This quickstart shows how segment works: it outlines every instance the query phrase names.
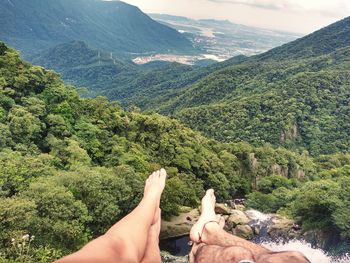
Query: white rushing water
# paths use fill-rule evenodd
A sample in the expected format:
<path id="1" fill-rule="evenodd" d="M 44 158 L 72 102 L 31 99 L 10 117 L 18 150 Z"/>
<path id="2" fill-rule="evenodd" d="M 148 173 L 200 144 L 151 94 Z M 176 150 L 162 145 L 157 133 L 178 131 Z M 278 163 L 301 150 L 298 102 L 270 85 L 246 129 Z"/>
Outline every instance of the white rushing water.
<path id="1" fill-rule="evenodd" d="M 302 253 L 313 263 L 350 263 L 350 255 L 348 254 L 338 257 L 333 257 L 329 256 L 326 252 L 321 249 L 313 248 L 310 243 L 303 240 L 291 240 L 287 242 L 264 241 L 259 244 L 263 245 L 263 246 L 274 251 L 298 251 Z M 271 215 L 262 213 L 256 210 L 250 209 L 246 211 L 247 216 L 255 222 L 254 224 L 265 225 L 263 224 L 268 224 L 272 217 Z"/>
<path id="2" fill-rule="evenodd" d="M 265 246 L 265 247 L 274 251 L 297 251 L 302 253 L 313 263 L 350 263 L 350 255 L 346 255 L 339 257 L 332 257 L 327 255 L 325 251 L 318 249 L 312 248 L 310 244 L 305 241 L 299 240 L 291 240 L 286 243 L 266 242 L 262 243 L 261 245 Z"/>

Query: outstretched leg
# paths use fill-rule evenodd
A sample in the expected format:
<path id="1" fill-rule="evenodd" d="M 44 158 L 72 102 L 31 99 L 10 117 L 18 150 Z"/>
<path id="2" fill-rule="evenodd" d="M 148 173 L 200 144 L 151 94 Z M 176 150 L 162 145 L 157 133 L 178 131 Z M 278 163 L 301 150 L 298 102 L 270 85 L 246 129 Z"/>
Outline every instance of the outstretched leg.
<path id="1" fill-rule="evenodd" d="M 202 214 L 198 221 L 191 230 L 190 237 L 192 241 L 196 242 L 190 254 L 190 262 L 198 262 L 203 263 L 208 262 L 212 263 L 219 262 L 230 262 L 235 263 L 244 260 L 259 263 L 276 263 L 280 262 L 291 263 L 308 263 L 309 261 L 305 256 L 298 252 L 273 252 L 263 247 L 238 237 L 230 234 L 223 230 L 222 222 L 213 220 L 215 213 L 215 198 L 213 190 L 208 190 L 202 201 Z"/>
<path id="2" fill-rule="evenodd" d="M 156 213 L 159 208 L 160 198 L 165 186 L 166 170 L 162 169 L 151 174 L 147 180 L 145 186 L 143 199 L 135 209 L 109 229 L 106 234 L 94 240 L 89 243 L 79 251 L 58 261 L 58 263 L 83 262 L 107 262 L 140 262 L 144 256 L 146 249 L 150 227 L 157 221 Z"/>
<path id="3" fill-rule="evenodd" d="M 156 214 L 156 222 L 150 227 L 148 237 L 146 250 L 143 258 L 141 262 L 142 263 L 161 263 L 160 249 L 159 246 L 159 237 L 161 226 L 161 211 L 159 208 Z"/>
<path id="4" fill-rule="evenodd" d="M 201 215 L 198 221 L 192 228 L 190 232 L 190 237 L 192 241 L 197 243 L 202 242 L 208 245 L 215 245 L 224 247 L 231 246 L 243 247 L 252 251 L 256 254 L 269 252 L 269 250 L 253 243 L 228 233 L 218 224 L 216 222 L 215 207 L 215 203 L 216 199 L 214 193 L 212 189 L 206 191 L 206 195 L 202 198 L 202 210 Z"/>

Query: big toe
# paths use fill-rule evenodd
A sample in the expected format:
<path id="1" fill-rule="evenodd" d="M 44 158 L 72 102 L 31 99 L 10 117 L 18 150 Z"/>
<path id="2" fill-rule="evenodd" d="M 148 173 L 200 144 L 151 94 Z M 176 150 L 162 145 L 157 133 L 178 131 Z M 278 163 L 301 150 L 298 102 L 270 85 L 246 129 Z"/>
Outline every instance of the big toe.
<path id="1" fill-rule="evenodd" d="M 206 195 L 210 196 L 214 196 L 214 190 L 213 189 L 209 189 L 206 191 Z"/>

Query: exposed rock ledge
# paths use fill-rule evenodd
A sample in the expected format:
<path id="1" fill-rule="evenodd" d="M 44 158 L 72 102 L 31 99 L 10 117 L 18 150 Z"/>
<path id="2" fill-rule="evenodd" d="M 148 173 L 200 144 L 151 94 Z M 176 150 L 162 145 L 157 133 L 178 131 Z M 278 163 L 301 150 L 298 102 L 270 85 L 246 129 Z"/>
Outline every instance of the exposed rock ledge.
<path id="1" fill-rule="evenodd" d="M 239 206 L 230 206 L 226 204 L 222 204 L 218 203 L 215 209 L 216 213 L 224 216 L 226 221 L 225 230 L 230 233 L 246 239 L 251 239 L 255 235 L 259 235 L 260 229 L 252 224 L 253 219 L 249 217 L 249 213 L 247 214 L 243 211 L 245 207 Z M 172 217 L 170 221 L 162 221 L 161 228 L 160 239 L 165 239 L 184 236 L 189 234 L 191 228 L 198 219 L 200 214 L 200 209 L 189 209 L 188 207 L 186 211 L 177 216 Z M 301 235 L 300 231 L 296 229 L 296 225 L 294 221 L 278 215 L 270 215 L 271 217 L 268 228 L 268 234 L 273 238 L 281 237 L 284 238 L 295 238 Z"/>

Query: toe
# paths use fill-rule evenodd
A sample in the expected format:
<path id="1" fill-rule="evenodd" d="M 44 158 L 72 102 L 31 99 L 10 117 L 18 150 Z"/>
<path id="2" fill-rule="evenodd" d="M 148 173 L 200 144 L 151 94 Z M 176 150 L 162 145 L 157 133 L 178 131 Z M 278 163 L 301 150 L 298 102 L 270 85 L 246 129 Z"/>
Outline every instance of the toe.
<path id="1" fill-rule="evenodd" d="M 152 179 L 154 179 L 156 176 L 156 171 L 152 173 L 151 178 Z"/>
<path id="2" fill-rule="evenodd" d="M 160 172 L 158 169 L 155 173 L 155 177 L 158 178 L 159 178 Z"/>
<path id="3" fill-rule="evenodd" d="M 161 168 L 160 173 L 160 177 L 166 177 L 167 174 L 165 169 L 163 168 Z"/>
<path id="4" fill-rule="evenodd" d="M 206 192 L 207 195 L 214 195 L 214 190 L 212 189 L 208 189 Z"/>

